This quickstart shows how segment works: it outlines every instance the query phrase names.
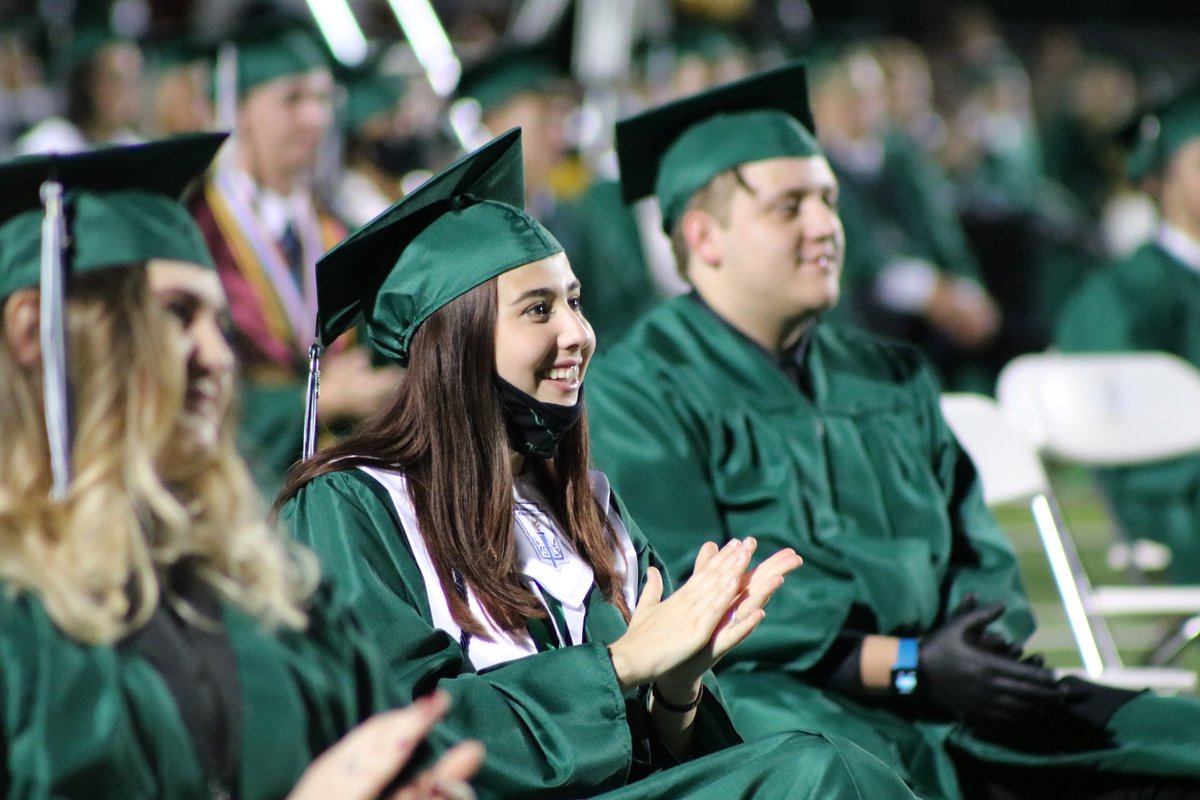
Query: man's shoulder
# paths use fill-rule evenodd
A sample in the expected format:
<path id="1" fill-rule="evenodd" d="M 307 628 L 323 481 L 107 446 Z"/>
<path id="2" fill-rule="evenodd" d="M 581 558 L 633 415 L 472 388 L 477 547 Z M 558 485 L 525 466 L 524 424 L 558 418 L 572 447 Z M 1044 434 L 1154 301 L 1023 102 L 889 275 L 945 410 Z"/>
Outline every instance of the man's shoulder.
<path id="1" fill-rule="evenodd" d="M 1093 313 L 1095 305 L 1103 306 L 1106 313 L 1117 310 L 1106 308 L 1117 300 L 1124 309 L 1148 308 L 1147 303 L 1172 302 L 1184 299 L 1178 293 L 1187 290 L 1189 269 L 1156 243 L 1147 242 L 1123 257 L 1105 263 L 1097 268 L 1081 282 L 1073 296 L 1073 306 L 1078 307 L 1074 313 Z"/>
<path id="2" fill-rule="evenodd" d="M 909 378 L 928 369 L 928 362 L 919 349 L 911 344 L 882 336 L 851 325 L 836 323 L 822 323 L 816 327 L 814 334 L 816 347 L 820 348 L 826 369 L 849 369 L 864 376 L 892 380 Z"/>
<path id="3" fill-rule="evenodd" d="M 1191 268 L 1155 242 L 1146 242 L 1127 256 L 1114 262 L 1108 267 L 1107 274 L 1111 275 L 1124 286 L 1135 287 L 1156 287 L 1174 278 L 1191 274 Z"/>
<path id="4" fill-rule="evenodd" d="M 668 367 L 694 359 L 692 344 L 704 337 L 695 317 L 694 301 L 686 296 L 679 296 L 657 304 L 639 318 L 605 353 L 598 357 L 595 369 L 605 374 L 629 374 L 657 365 Z"/>

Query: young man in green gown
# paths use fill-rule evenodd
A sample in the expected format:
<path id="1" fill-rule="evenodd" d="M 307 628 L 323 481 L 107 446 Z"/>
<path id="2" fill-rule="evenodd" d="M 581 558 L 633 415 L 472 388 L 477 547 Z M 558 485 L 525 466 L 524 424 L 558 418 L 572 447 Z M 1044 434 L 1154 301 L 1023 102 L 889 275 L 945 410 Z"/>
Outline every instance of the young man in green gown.
<path id="1" fill-rule="evenodd" d="M 694 291 L 657 307 L 593 367 L 588 394 L 595 460 L 607 472 L 676 579 L 685 577 L 697 549 L 706 538 L 754 535 L 766 552 L 791 545 L 805 558 L 804 572 L 781 588 L 760 628 L 720 668 L 721 684 L 739 729 L 750 737 L 800 728 L 845 735 L 886 761 L 923 797 L 1120 797 L 1144 789 L 1187 797 L 1200 773 L 1196 701 L 1105 689 L 1071 679 L 1063 681 L 1019 648 L 1035 627 L 1014 552 L 985 506 L 975 470 L 940 415 L 938 382 L 915 349 L 819 321 L 837 301 L 845 240 L 837 209 L 837 181 L 812 133 L 802 66 L 789 65 L 651 110 L 618 125 L 617 140 L 627 201 L 655 192 Z"/>
<path id="2" fill-rule="evenodd" d="M 187 202 L 215 262 L 230 308 L 233 347 L 239 363 L 240 394 L 239 445 L 265 498 L 274 497 L 285 471 L 301 455 L 304 388 L 315 321 L 315 264 L 318 257 L 346 235 L 345 227 L 324 205 L 316 192 L 315 173 L 325 137 L 333 120 L 332 94 L 334 86 L 328 59 L 314 29 L 286 16 L 268 15 L 243 24 L 225 48 L 217 66 L 220 107 L 235 98 L 234 136 L 203 183 Z M 394 369 L 373 369 L 368 352 L 347 339 L 326 343 L 323 364 L 328 387 L 319 397 L 325 422 L 344 425 L 374 412 L 400 376 Z"/>

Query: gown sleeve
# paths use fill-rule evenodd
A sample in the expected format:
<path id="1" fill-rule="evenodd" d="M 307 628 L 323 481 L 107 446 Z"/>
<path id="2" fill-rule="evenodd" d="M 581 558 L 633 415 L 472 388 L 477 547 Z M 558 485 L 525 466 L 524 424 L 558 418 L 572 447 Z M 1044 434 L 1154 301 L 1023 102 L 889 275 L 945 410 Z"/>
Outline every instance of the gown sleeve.
<path id="1" fill-rule="evenodd" d="M 445 720 L 432 732 L 417 761 L 423 764 L 461 739 L 476 738 L 486 744 L 488 755 L 477 782 L 485 795 L 532 797 L 542 794 L 560 795 L 616 787 L 624 784 L 633 762 L 633 743 L 626 706 L 604 643 L 596 641 L 537 654 L 476 673 L 455 640 L 432 625 L 422 577 L 386 496 L 371 477 L 354 470 L 328 474 L 313 481 L 286 505 L 281 515 L 299 540 L 317 550 L 325 572 L 360 615 L 381 650 L 393 699 L 402 704 L 440 687 L 452 695 L 452 707 Z"/>
<path id="2" fill-rule="evenodd" d="M 1005 613 L 991 627 L 1014 641 L 1025 641 L 1034 631 L 1034 620 L 1031 608 L 1023 587 L 1017 556 L 1010 542 L 984 501 L 981 482 L 973 464 L 941 415 L 935 378 L 927 373 L 925 385 L 933 425 L 934 467 L 939 481 L 945 488 L 952 540 L 949 563 L 941 594 L 943 619 L 956 609 L 968 594 L 975 594 L 981 605 L 997 602 L 1005 603 Z"/>

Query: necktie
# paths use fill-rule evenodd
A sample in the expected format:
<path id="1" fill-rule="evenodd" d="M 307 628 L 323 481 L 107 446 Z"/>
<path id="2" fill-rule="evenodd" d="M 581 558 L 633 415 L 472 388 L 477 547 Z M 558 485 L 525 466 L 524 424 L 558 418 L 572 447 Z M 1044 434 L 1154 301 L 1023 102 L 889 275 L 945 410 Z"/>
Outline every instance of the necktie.
<path id="1" fill-rule="evenodd" d="M 300 241 L 291 222 L 289 222 L 279 240 L 280 249 L 287 263 L 293 278 L 298 285 L 303 285 L 303 266 L 302 261 L 303 253 Z"/>

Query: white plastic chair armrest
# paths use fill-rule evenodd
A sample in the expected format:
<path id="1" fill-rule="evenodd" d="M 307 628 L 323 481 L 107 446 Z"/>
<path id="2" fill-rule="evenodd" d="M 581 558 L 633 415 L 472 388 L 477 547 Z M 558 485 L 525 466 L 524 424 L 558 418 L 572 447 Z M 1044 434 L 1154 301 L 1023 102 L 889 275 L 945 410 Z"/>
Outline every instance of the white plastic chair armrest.
<path id="1" fill-rule="evenodd" d="M 1200 586 L 1141 586 L 1135 587 L 1112 586 L 1096 588 L 1094 593 L 1095 609 L 1104 614 L 1145 615 L 1166 614 L 1200 614 Z"/>

